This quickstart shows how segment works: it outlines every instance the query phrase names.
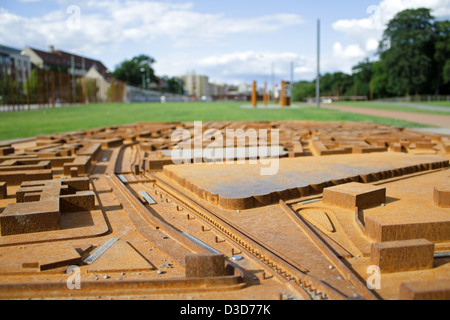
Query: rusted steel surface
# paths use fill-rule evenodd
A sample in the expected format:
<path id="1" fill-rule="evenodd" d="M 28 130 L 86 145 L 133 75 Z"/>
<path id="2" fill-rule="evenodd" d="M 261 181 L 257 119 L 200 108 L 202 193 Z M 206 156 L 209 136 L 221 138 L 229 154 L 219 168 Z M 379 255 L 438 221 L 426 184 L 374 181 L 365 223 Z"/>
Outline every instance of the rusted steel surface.
<path id="1" fill-rule="evenodd" d="M 129 125 L 88 130 L 0 143 L 0 299 L 55 298 L 102 299 L 199 299 L 230 300 L 253 299 L 263 300 L 290 299 L 316 300 L 445 298 L 449 296 L 450 259 L 446 252 L 450 251 L 449 164 L 449 136 L 416 132 L 411 130 L 367 123 L 327 123 L 287 121 L 280 122 L 137 123 Z"/>

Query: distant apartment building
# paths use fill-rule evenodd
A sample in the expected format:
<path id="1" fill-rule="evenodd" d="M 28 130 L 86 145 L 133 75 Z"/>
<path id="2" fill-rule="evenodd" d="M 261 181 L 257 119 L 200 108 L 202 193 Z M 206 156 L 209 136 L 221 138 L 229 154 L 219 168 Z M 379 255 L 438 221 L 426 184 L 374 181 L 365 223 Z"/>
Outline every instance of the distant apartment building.
<path id="1" fill-rule="evenodd" d="M 194 73 L 189 73 L 184 76 L 180 77 L 183 81 L 185 90 L 191 98 L 191 99 L 200 100 L 204 99 L 206 97 L 207 100 L 226 100 L 228 93 L 228 85 L 221 83 L 210 83 L 208 76 L 201 75 L 197 75 Z"/>
<path id="2" fill-rule="evenodd" d="M 5 75 L 13 76 L 13 80 L 19 82 L 25 82 L 31 71 L 31 62 L 29 57 L 21 54 L 21 51 L 17 49 L 1 45 L 0 46 L 0 79 Z"/>
<path id="3" fill-rule="evenodd" d="M 180 77 L 183 80 L 185 89 L 190 97 L 195 99 L 200 100 L 204 97 L 211 99 L 211 95 L 209 83 L 209 77 L 202 75 L 197 75 L 194 73 L 189 73 L 184 76 Z"/>

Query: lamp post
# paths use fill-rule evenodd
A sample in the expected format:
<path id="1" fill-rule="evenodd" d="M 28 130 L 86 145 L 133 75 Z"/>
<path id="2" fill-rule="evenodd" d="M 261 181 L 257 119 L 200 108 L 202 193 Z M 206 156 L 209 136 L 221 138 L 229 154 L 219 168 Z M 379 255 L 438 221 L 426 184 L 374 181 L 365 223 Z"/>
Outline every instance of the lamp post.
<path id="1" fill-rule="evenodd" d="M 291 101 L 291 105 L 293 105 L 294 99 L 293 91 L 294 83 L 294 77 L 295 67 L 294 62 L 291 62 L 291 76 L 290 93 Z"/>
<path id="2" fill-rule="evenodd" d="M 316 100 L 317 108 L 320 108 L 320 18 L 317 22 L 317 70 L 316 89 Z"/>
<path id="3" fill-rule="evenodd" d="M 146 89 L 146 83 L 145 68 L 141 68 L 140 70 L 142 74 L 142 85 L 143 89 Z"/>

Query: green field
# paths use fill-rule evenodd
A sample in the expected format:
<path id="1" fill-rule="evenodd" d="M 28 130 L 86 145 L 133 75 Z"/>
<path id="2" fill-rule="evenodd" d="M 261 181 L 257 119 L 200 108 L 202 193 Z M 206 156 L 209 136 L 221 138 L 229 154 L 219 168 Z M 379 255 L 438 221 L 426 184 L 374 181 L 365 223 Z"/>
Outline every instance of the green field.
<path id="1" fill-rule="evenodd" d="M 435 110 L 429 109 L 421 109 L 400 104 L 392 103 L 366 102 L 343 101 L 339 102 L 333 102 L 333 105 L 345 106 L 363 108 L 367 108 L 383 110 L 391 110 L 407 112 L 422 113 L 429 114 L 446 115 L 450 115 L 450 102 L 416 102 L 404 103 L 411 105 L 418 105 L 434 107 L 444 107 L 448 108 L 448 111 Z"/>
<path id="2" fill-rule="evenodd" d="M 216 102 L 212 103 L 168 103 L 163 105 L 159 103 L 107 104 L 96 104 L 10 113 L 0 113 L 0 141 L 49 134 L 116 125 L 130 124 L 137 122 L 179 122 L 202 121 L 268 121 L 291 120 L 337 121 L 360 122 L 371 122 L 409 128 L 419 128 L 428 126 L 397 120 L 347 113 L 335 110 L 322 109 L 306 106 L 295 109 L 261 109 L 241 108 L 243 102 Z"/>

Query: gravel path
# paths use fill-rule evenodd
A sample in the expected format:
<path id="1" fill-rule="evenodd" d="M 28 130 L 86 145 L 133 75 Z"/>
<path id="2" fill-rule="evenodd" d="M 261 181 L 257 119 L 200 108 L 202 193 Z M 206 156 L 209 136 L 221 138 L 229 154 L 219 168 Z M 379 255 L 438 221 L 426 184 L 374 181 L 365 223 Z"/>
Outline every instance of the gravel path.
<path id="1" fill-rule="evenodd" d="M 415 103 L 411 103 L 393 102 L 378 102 L 378 104 L 395 105 L 408 107 L 413 108 L 426 110 L 441 111 L 446 112 L 450 112 L 450 107 L 425 105 L 427 104 L 425 103 L 420 103 L 422 104 Z"/>
<path id="2" fill-rule="evenodd" d="M 403 120 L 411 122 L 435 126 L 443 128 L 450 128 L 450 116 L 442 115 L 437 115 L 420 113 L 406 112 L 386 110 L 363 108 L 343 106 L 338 106 L 323 104 L 322 107 L 325 108 L 344 111 L 347 112 L 362 114 L 381 117 L 388 118 Z"/>

